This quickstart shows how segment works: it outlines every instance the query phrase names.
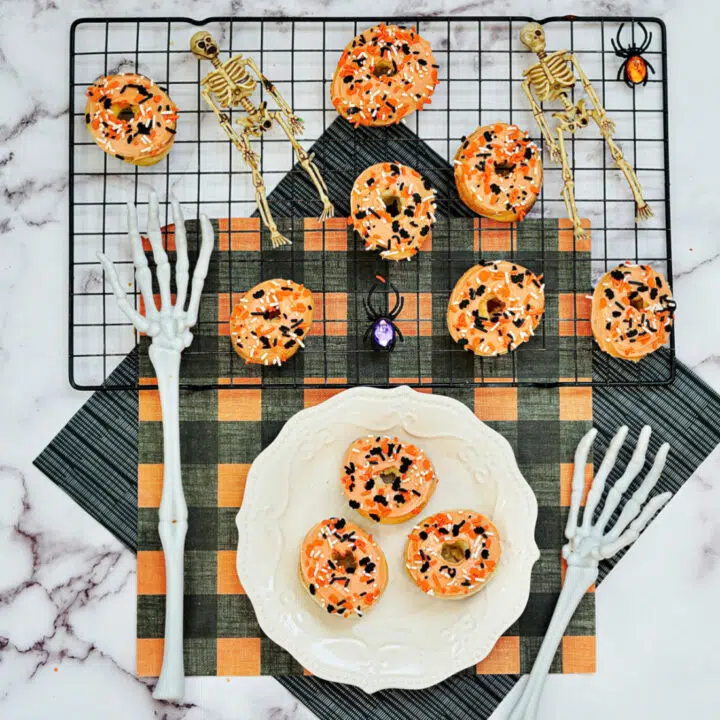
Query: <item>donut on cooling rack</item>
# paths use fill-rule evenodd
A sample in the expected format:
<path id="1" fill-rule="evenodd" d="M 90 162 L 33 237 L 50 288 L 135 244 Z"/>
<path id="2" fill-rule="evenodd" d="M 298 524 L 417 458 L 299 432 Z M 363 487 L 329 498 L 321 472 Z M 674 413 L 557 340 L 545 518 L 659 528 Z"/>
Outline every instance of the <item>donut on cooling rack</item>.
<path id="1" fill-rule="evenodd" d="M 301 545 L 299 568 L 300 580 L 315 601 L 330 614 L 346 618 L 354 615 L 361 617 L 379 600 L 388 582 L 388 567 L 383 551 L 371 537 L 356 525 L 341 518 L 332 517 L 318 523 L 309 530 Z"/>
<path id="2" fill-rule="evenodd" d="M 310 290 L 290 280 L 272 279 L 263 282 L 250 289 L 234 307 L 230 321 L 230 331 L 232 343 L 236 351 L 248 364 L 280 365 L 296 353 L 300 347 L 304 347 L 304 340 L 311 328 L 313 317 L 313 298 Z"/>
<path id="3" fill-rule="evenodd" d="M 463 140 L 455 156 L 454 165 L 455 180 L 459 195 L 465 204 L 480 215 L 502 222 L 521 221 L 534 204 L 542 184 L 543 174 L 540 150 L 529 138 L 528 134 L 514 125 L 496 123 L 478 128 Z"/>
<path id="4" fill-rule="evenodd" d="M 364 238 L 366 250 L 380 249 L 380 256 L 386 260 L 397 260 L 408 259 L 416 254 L 430 235 L 436 208 L 434 188 L 417 171 L 399 163 L 379 163 L 366 169 L 355 181 L 351 194 L 351 216 L 350 220 L 359 234 Z"/>
<path id="5" fill-rule="evenodd" d="M 429 102 L 438 81 L 437 65 L 428 42 L 421 37 L 414 28 L 380 24 L 359 34 L 344 49 L 333 77 L 331 87 L 331 100 L 338 112 L 355 126 L 378 126 L 394 124 Z"/>
<path id="6" fill-rule="evenodd" d="M 636 362 L 656 350 L 668 341 L 676 305 L 666 279 L 648 265 L 634 265 L 626 262 L 602 276 L 595 289 L 592 298 L 591 324 L 594 337 L 601 350 L 615 357 Z"/>
<path id="7" fill-rule="evenodd" d="M 175 138 L 178 110 L 167 94 L 150 79 L 142 75 L 129 73 L 101 77 L 86 90 L 85 120 L 87 128 L 97 144 L 108 154 L 131 164 L 143 166 L 153 165 L 163 159 L 171 149 Z"/>
<path id="8" fill-rule="evenodd" d="M 447 315 L 447 326 L 452 337 L 461 347 L 480 356 L 493 356 L 508 353 L 531 338 L 545 310 L 544 286 L 541 278 L 522 266 L 508 261 L 488 261 L 472 267 L 459 279 L 450 296 Z"/>
<path id="9" fill-rule="evenodd" d="M 347 450 L 343 463 L 342 487 L 351 507 L 365 517 L 381 523 L 396 524 L 415 516 L 422 511 L 435 490 L 438 480 L 432 463 L 422 450 L 414 445 L 400 441 L 397 437 L 381 436 L 369 436 L 360 438 L 351 444 Z"/>
<path id="10" fill-rule="evenodd" d="M 488 518 L 481 514 L 468 510 L 450 510 L 427 517 L 413 528 L 408 538 L 405 550 L 405 565 L 408 573 L 417 586 L 428 595 L 448 599 L 458 599 L 470 596 L 483 589 L 496 571 L 501 555 L 501 545 L 498 530 Z"/>

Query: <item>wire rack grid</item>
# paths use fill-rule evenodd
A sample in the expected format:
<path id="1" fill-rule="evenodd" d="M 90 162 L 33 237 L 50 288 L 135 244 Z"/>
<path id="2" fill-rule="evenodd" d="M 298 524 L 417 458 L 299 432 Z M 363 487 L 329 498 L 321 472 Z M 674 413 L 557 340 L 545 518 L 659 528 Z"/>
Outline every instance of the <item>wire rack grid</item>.
<path id="1" fill-rule="evenodd" d="M 164 200 L 177 199 L 191 219 L 203 212 L 218 221 L 220 278 L 205 290 L 197 337 L 190 351 L 196 366 L 211 364 L 213 371 L 183 377 L 184 387 L 311 386 L 401 383 L 445 387 L 509 384 L 625 385 L 670 383 L 674 377 L 674 345 L 662 362 L 628 364 L 594 352 L 591 369 L 577 358 L 591 347 L 588 302 L 561 303 L 557 323 L 569 329 L 571 361 L 562 378 L 523 379 L 514 352 L 501 363 L 477 358 L 471 372 L 452 376 L 434 377 L 430 366 L 438 348 L 425 349 L 421 340 L 398 345 L 394 353 L 414 354 L 413 371 L 400 378 L 384 373 L 367 377 L 358 369 L 375 361 L 369 345 L 337 345 L 332 338 L 362 337 L 366 322 L 361 302 L 369 287 L 363 279 L 394 272 L 373 253 L 361 253 L 361 243 L 338 218 L 322 228 L 298 217 L 282 220 L 293 238 L 314 227 L 319 254 L 311 256 L 296 244 L 281 251 L 271 250 L 267 238 L 249 218 L 256 210 L 251 175 L 201 99 L 199 82 L 211 68 L 189 53 L 189 39 L 199 27 L 207 28 L 218 41 L 223 60 L 240 52 L 252 56 L 306 123 L 302 144 L 309 150 L 339 117 L 329 101 L 329 82 L 342 50 L 352 37 L 381 19 L 213 18 L 200 22 L 185 18 L 80 19 L 72 25 L 70 48 L 70 271 L 69 372 L 71 385 L 82 390 L 108 388 L 107 379 L 118 363 L 144 341 L 119 311 L 95 257 L 100 249 L 112 259 L 138 306 L 131 255 L 126 236 L 125 202 L 135 202 L 142 220 L 151 188 Z M 574 50 L 616 126 L 616 138 L 636 172 L 655 217 L 641 225 L 635 224 L 632 196 L 598 132 L 591 130 L 571 136 L 568 147 L 575 177 L 578 208 L 593 228 L 590 260 L 592 283 L 613 266 L 626 260 L 650 263 L 671 281 L 671 264 L 665 26 L 656 18 L 583 17 L 543 19 L 549 49 Z M 543 143 L 520 85 L 523 71 L 534 59 L 519 42 L 519 30 L 530 18 L 520 17 L 384 18 L 387 23 L 414 25 L 433 48 L 441 79 L 429 106 L 402 121 L 409 132 L 400 139 L 419 160 L 421 145 L 435 160 L 414 166 L 421 174 L 433 176 L 446 171 L 462 138 L 477 126 L 500 120 L 517 124 Z M 166 160 L 149 168 L 132 167 L 99 151 L 84 127 L 85 90 L 99 75 L 135 71 L 152 78 L 169 93 L 182 112 L 175 143 Z M 245 367 L 226 336 L 227 310 L 249 286 L 250 278 L 293 277 L 301 275 L 316 293 L 317 342 L 304 351 L 304 370 L 289 362 L 282 372 Z M 402 288 L 409 310 L 401 326 L 405 333 L 421 338 L 443 323 L 419 280 L 424 263 L 443 262 L 450 268 L 447 289 L 432 292 L 449 297 L 453 267 L 495 257 L 483 244 L 483 228 L 473 220 L 479 238 L 471 256 L 453 252 L 454 190 L 439 181 L 437 226 L 446 226 L 449 239 L 446 257 L 427 258 L 424 252 L 407 264 Z M 624 22 L 621 37 L 623 44 L 642 40 L 639 20 L 653 33 L 646 57 L 655 69 L 646 86 L 630 89 L 616 77 L 621 62 L 610 45 Z M 290 144 L 277 132 L 259 140 L 263 174 L 269 195 L 283 178 L 299 176 Z M 544 186 L 530 218 L 537 220 L 543 248 L 545 228 L 564 216 L 561 170 L 545 156 Z M 360 140 L 341 147 L 341 171 L 320 154 L 317 159 L 330 186 L 335 172 L 359 174 L 367 165 Z M 332 245 L 346 235 L 345 288 L 324 260 Z M 354 373 L 332 374 L 327 360 L 339 352 L 355 354 Z M 572 274 L 569 296 L 582 299 L 592 291 Z M 549 342 L 542 327 L 530 345 L 540 360 Z M 514 260 L 518 228 L 508 226 L 509 258 Z M 468 355 L 450 342 L 442 353 Z M 538 258 L 541 273 L 545 262 L 544 249 Z M 164 205 L 166 225 L 173 221 Z"/>

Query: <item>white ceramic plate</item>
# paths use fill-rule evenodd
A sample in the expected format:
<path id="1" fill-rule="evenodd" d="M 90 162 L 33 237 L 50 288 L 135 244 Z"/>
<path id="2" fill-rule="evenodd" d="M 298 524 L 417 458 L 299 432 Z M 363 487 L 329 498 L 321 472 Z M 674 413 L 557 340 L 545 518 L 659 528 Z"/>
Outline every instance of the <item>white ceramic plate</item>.
<path id="1" fill-rule="evenodd" d="M 405 386 L 385 391 L 365 387 L 348 390 L 317 406 L 299 412 L 288 421 L 274 442 L 257 457 L 249 472 L 243 503 L 236 519 L 239 532 L 237 570 L 263 631 L 312 673 L 327 680 L 356 685 L 369 692 L 387 688 L 425 688 L 485 658 L 503 632 L 520 616 L 528 600 L 531 568 L 540 555 L 533 536 L 538 508 L 535 496 L 520 473 L 508 441 L 477 419 L 462 403 L 439 395 L 418 393 Z M 451 601 L 428 597 L 415 586 L 403 568 L 403 547 L 414 521 L 386 526 L 367 521 L 349 508 L 340 487 L 341 464 L 346 447 L 359 436 L 377 433 L 394 435 L 423 447 L 434 464 L 440 480 L 432 499 L 415 521 L 438 511 L 455 508 L 472 508 L 489 516 L 500 532 L 503 551 L 497 574 L 483 591 L 467 599 Z M 300 544 L 310 526 L 329 516 L 343 516 L 372 532 L 385 552 L 389 567 L 389 584 L 379 603 L 362 618 L 345 619 L 329 615 L 314 603 L 297 576 Z"/>

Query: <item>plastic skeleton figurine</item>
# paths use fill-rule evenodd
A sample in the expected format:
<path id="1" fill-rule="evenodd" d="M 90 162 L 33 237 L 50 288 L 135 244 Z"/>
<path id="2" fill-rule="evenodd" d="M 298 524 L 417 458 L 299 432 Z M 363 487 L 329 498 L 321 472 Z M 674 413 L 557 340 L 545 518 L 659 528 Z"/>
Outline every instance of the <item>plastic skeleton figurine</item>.
<path id="1" fill-rule="evenodd" d="M 609 118 L 596 93 L 574 54 L 565 50 L 546 53 L 545 33 L 541 25 L 533 22 L 524 26 L 520 33 L 521 42 L 539 57 L 539 62 L 524 71 L 523 89 L 530 102 L 533 114 L 550 151 L 551 158 L 562 165 L 563 188 L 562 195 L 573 226 L 575 239 L 582 239 L 587 235 L 581 225 L 575 201 L 573 177 L 565 146 L 565 133 L 573 133 L 588 126 L 590 119 L 597 124 L 616 164 L 623 173 L 632 191 L 636 205 L 636 221 L 649 218 L 653 213 L 643 197 L 637 176 L 613 138 L 614 124 Z M 565 111 L 553 113 L 553 117 L 557 119 L 556 138 L 552 134 L 539 103 L 549 100 L 560 100 Z M 577 82 L 576 72 L 593 108 L 587 110 L 585 98 L 574 104 L 568 95 Z"/>
<path id="2" fill-rule="evenodd" d="M 226 134 L 241 153 L 244 161 L 251 169 L 257 204 L 263 221 L 270 231 L 273 248 L 292 243 L 280 233 L 270 211 L 264 183 L 259 166 L 260 158 L 251 145 L 251 139 L 260 137 L 277 122 L 285 133 L 293 147 L 300 164 L 307 173 L 318 191 L 324 208 L 320 216 L 321 222 L 334 216 L 334 208 L 327 195 L 327 188 L 313 159 L 297 141 L 296 136 L 303 132 L 303 122 L 298 118 L 271 81 L 263 75 L 253 59 L 238 55 L 222 64 L 218 56 L 218 45 L 207 31 L 199 31 L 191 39 L 191 51 L 199 58 L 210 60 L 214 68 L 201 82 L 201 95 L 217 117 Z M 278 104 L 280 111 L 268 110 L 265 100 L 257 108 L 249 99 L 257 88 L 258 79 Z M 238 120 L 239 133 L 232 127 L 229 116 L 223 110 L 239 106 L 247 114 Z"/>
<path id="3" fill-rule="evenodd" d="M 600 561 L 611 557 L 637 540 L 641 532 L 673 495 L 669 492 L 657 494 L 648 501 L 648 497 L 660 478 L 670 447 L 666 442 L 659 448 L 651 468 L 620 511 L 616 513 L 621 500 L 644 466 L 652 428 L 646 426 L 641 430 L 635 450 L 624 472 L 615 482 L 606 495 L 600 512 L 596 513 L 603 495 L 606 484 L 628 432 L 628 426 L 622 426 L 611 442 L 589 490 L 581 523 L 579 519 L 580 507 L 585 488 L 585 466 L 597 432 L 594 428 L 582 438 L 576 449 L 571 490 L 571 502 L 565 533 L 568 542 L 561 551 L 568 565 L 565 579 L 554 613 L 529 678 L 507 720 L 533 720 L 536 715 L 542 689 L 557 648 L 567 626 L 586 591 L 598 578 Z M 598 514 L 598 520 L 593 522 L 594 514 Z"/>

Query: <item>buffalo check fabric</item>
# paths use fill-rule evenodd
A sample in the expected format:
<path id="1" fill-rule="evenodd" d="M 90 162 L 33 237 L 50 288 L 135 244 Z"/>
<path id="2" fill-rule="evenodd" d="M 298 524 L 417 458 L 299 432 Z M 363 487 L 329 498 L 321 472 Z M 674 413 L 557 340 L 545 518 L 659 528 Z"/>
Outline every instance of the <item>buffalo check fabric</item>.
<path id="1" fill-rule="evenodd" d="M 423 250 L 411 275 L 415 281 L 398 322 L 405 336 L 404 351 L 381 355 L 369 352 L 362 339 L 367 323 L 359 297 L 378 274 L 343 217 L 321 226 L 313 219 L 280 220 L 279 225 L 293 240 L 292 252 L 258 251 L 268 242 L 256 219 L 215 220 L 218 244 L 202 303 L 194 350 L 183 361 L 183 375 L 221 384 L 217 389 L 181 393 L 180 428 L 184 484 L 189 513 L 185 561 L 185 671 L 192 675 L 303 675 L 304 669 L 287 653 L 263 635 L 235 570 L 236 518 L 250 464 L 293 414 L 342 391 L 331 384 L 380 384 L 434 380 L 456 386 L 432 390 L 458 399 L 511 443 L 522 472 L 537 495 L 539 509 L 536 538 L 542 554 L 533 571 L 530 600 L 523 615 L 499 641 L 489 657 L 465 672 L 497 675 L 529 672 L 561 588 L 563 571 L 560 552 L 570 493 L 571 462 L 576 444 L 592 425 L 592 390 L 588 387 L 516 387 L 504 384 L 510 376 L 546 383 L 563 376 L 592 375 L 590 330 L 576 320 L 573 306 L 587 301 L 568 292 L 580 279 L 590 287 L 590 250 L 573 247 L 571 229 L 565 222 L 528 220 L 516 228 L 470 218 L 440 219 L 434 228 L 431 246 Z M 548 308 L 536 336 L 512 355 L 479 363 L 470 353 L 453 351 L 444 321 L 449 291 L 463 272 L 480 259 L 509 258 L 545 276 Z M 158 392 L 141 389 L 139 400 L 137 672 L 146 676 L 158 675 L 162 658 L 165 584 L 163 555 L 157 529 L 162 480 L 162 428 Z M 281 369 L 245 366 L 231 348 L 227 325 L 231 308 L 241 294 L 257 282 L 273 277 L 287 277 L 325 291 L 316 295 L 316 322 L 303 350 Z M 567 631 L 552 667 L 555 672 L 593 672 L 595 667 L 594 593 L 587 592 Z M 400 290 L 407 290 L 408 269 L 402 263 L 383 270 Z M 152 383 L 153 371 L 141 344 L 140 375 Z M 197 226 L 188 222 L 191 247 L 196 240 Z M 478 377 L 489 383 L 482 387 L 470 387 Z M 319 379 L 329 379 L 324 387 L 314 387 Z M 590 463 L 585 470 L 588 482 L 593 474 Z"/>

